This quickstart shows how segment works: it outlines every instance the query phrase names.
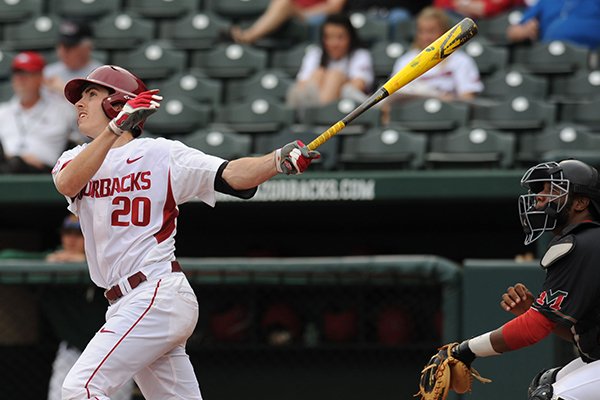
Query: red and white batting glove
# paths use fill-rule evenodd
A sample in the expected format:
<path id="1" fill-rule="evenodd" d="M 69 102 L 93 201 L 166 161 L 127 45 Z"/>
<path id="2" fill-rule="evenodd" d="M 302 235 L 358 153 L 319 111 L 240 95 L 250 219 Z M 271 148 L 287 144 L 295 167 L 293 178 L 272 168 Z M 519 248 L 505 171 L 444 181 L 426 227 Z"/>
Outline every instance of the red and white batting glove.
<path id="1" fill-rule="evenodd" d="M 156 89 L 147 91 L 141 93 L 134 98 L 127 101 L 123 108 L 116 117 L 109 122 L 109 128 L 115 135 L 120 136 L 126 131 L 130 131 L 142 122 L 152 114 L 159 108 L 162 97 L 157 94 L 159 91 Z"/>
<path id="2" fill-rule="evenodd" d="M 275 151 L 275 162 L 276 168 L 279 173 L 284 173 L 288 175 L 294 175 L 303 173 L 314 159 L 318 159 L 321 156 L 319 152 L 314 150 L 310 150 L 302 141 L 298 140 L 287 144 L 281 148 Z"/>

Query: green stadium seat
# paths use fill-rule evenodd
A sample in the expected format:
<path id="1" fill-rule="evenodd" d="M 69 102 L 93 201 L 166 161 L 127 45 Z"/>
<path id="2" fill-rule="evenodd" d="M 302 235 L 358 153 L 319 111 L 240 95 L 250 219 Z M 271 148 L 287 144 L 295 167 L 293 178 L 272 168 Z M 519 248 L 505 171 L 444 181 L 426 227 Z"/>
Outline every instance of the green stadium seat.
<path id="1" fill-rule="evenodd" d="M 14 93 L 11 81 L 0 81 L 0 102 L 4 102 L 10 100 Z"/>
<path id="2" fill-rule="evenodd" d="M 600 133 L 595 133 L 591 132 L 590 128 L 585 126 L 567 123 L 562 123 L 539 132 L 526 134 L 520 136 L 519 141 L 519 152 L 517 156 L 518 161 L 524 165 L 528 165 L 545 161 L 556 161 L 568 158 L 575 158 L 596 166 L 600 166 Z"/>
<path id="3" fill-rule="evenodd" d="M 529 98 L 544 99 L 548 92 L 549 84 L 547 79 L 542 76 L 534 75 L 522 70 L 509 68 L 502 70 L 498 70 L 492 75 L 484 79 L 484 90 L 481 94 L 481 96 L 499 99 L 507 99 L 520 96 L 524 96 Z"/>
<path id="4" fill-rule="evenodd" d="M 211 49 L 219 39 L 221 32 L 229 27 L 230 22 L 212 13 L 199 11 L 192 14 L 185 15 L 175 20 L 166 20 L 161 23 L 160 28 L 160 37 L 171 41 L 176 48 L 185 49 Z"/>
<path id="5" fill-rule="evenodd" d="M 101 17 L 101 16 L 116 12 L 120 9 L 121 1 L 119 0 L 104 0 L 100 1 L 80 0 L 49 0 L 48 4 L 49 10 L 63 17 L 72 18 L 79 18 L 92 19 Z"/>
<path id="6" fill-rule="evenodd" d="M 255 154 L 266 154 L 294 140 L 300 140 L 307 145 L 321 133 L 315 127 L 307 126 L 286 128 L 276 133 L 255 135 Z M 314 160 L 311 164 L 310 171 L 333 170 L 338 166 L 338 152 L 340 137 L 334 136 L 318 148 L 322 158 Z"/>
<path id="7" fill-rule="evenodd" d="M 518 8 L 513 10 L 507 11 L 490 18 L 482 18 L 477 21 L 479 29 L 479 35 L 485 38 L 495 44 L 502 45 L 506 45 L 510 44 L 506 36 L 506 31 L 509 26 L 518 24 L 522 18 L 523 12 L 523 8 Z"/>
<path id="8" fill-rule="evenodd" d="M 456 102 L 445 102 L 435 98 L 428 98 L 426 99 L 414 99 L 400 102 L 396 101 L 391 103 L 390 112 L 390 121 L 399 124 L 409 130 L 424 131 L 445 131 L 452 130 L 467 124 L 469 113 L 469 108 L 467 104 Z"/>
<path id="9" fill-rule="evenodd" d="M 418 169 L 424 166 L 425 154 L 427 147 L 427 135 L 408 131 L 400 125 L 391 125 L 386 127 L 373 127 L 363 134 L 342 137 L 342 143 L 339 161 L 341 168 L 346 169 L 392 169 L 405 168 Z"/>
<path id="10" fill-rule="evenodd" d="M 12 68 L 11 66 L 13 58 L 16 56 L 17 52 L 10 50 L 0 49 L 0 80 L 7 80 L 11 78 L 12 72 Z"/>
<path id="11" fill-rule="evenodd" d="M 410 48 L 410 44 L 397 42 L 382 41 L 373 45 L 370 49 L 372 55 L 374 72 L 376 77 L 384 81 L 385 82 L 391 76 L 395 62 L 401 56 Z"/>
<path id="12" fill-rule="evenodd" d="M 0 23 L 12 23 L 23 22 L 36 15 L 42 14 L 44 2 L 43 0 L 23 0 L 19 1 L 4 1 L 0 2 Z"/>
<path id="13" fill-rule="evenodd" d="M 513 166 L 516 143 L 514 134 L 501 132 L 479 128 L 472 128 L 462 127 L 450 133 L 432 135 L 430 139 L 430 148 L 426 155 L 427 165 L 431 167 L 445 167 L 456 168 L 460 167 L 475 168 L 489 167 L 502 168 L 509 168 Z"/>
<path id="14" fill-rule="evenodd" d="M 183 95 L 173 96 L 163 99 L 159 110 L 146 120 L 144 127 L 154 134 L 160 136 L 186 135 L 194 131 L 205 127 L 211 122 L 212 114 L 212 107 L 208 105 L 199 103 L 192 99 Z"/>
<path id="15" fill-rule="evenodd" d="M 34 50 L 53 49 L 58 39 L 59 17 L 52 15 L 39 15 L 31 18 L 23 22 L 4 26 L 4 38 L 3 45 L 5 48 L 19 51 Z"/>
<path id="16" fill-rule="evenodd" d="M 497 71 L 505 69 L 509 62 L 509 52 L 507 48 L 497 46 L 493 46 L 490 42 L 484 39 L 477 38 L 472 40 L 465 46 L 464 50 L 476 63 L 481 76 L 487 76 Z"/>
<path id="17" fill-rule="evenodd" d="M 254 75 L 248 78 L 241 80 L 232 80 L 227 83 L 226 89 L 226 95 L 227 101 L 232 101 L 239 100 L 255 96 L 264 96 L 273 97 L 285 102 L 287 92 L 295 80 L 282 70 L 272 69 L 267 69 L 258 72 Z"/>
<path id="18" fill-rule="evenodd" d="M 160 89 L 162 96 L 166 98 L 172 95 L 184 95 L 193 99 L 201 103 L 211 104 L 215 108 L 222 102 L 222 92 L 223 82 L 219 80 L 210 78 L 199 69 L 189 69 L 173 75 L 166 80 L 150 84 L 147 86 Z"/>
<path id="19" fill-rule="evenodd" d="M 552 79 L 551 84 L 551 99 L 556 102 L 563 103 L 576 103 L 591 100 L 600 97 L 600 70 L 595 70 L 591 71 L 585 70 L 580 70 L 573 75 L 565 76 L 557 76 Z"/>
<path id="20" fill-rule="evenodd" d="M 356 31 L 361 42 L 369 47 L 376 43 L 389 40 L 388 34 L 389 28 L 388 23 L 383 23 L 381 19 L 377 18 L 371 14 L 358 12 L 354 12 L 349 16 L 350 20 Z"/>
<path id="21" fill-rule="evenodd" d="M 110 56 L 108 51 L 104 50 L 92 50 L 92 58 L 97 61 L 103 64 L 109 64 L 109 58 Z M 40 51 L 43 56 L 47 64 L 58 61 L 58 55 L 55 49 L 48 49 Z"/>
<path id="22" fill-rule="evenodd" d="M 554 124 L 556 117 L 556 106 L 541 100 L 520 96 L 514 98 L 495 102 L 491 104 L 473 104 L 471 119 L 470 123 L 472 127 L 477 127 L 489 129 L 510 130 L 537 130 Z"/>
<path id="23" fill-rule="evenodd" d="M 252 140 L 250 135 L 238 133 L 226 127 L 206 127 L 208 128 L 198 130 L 188 135 L 181 137 L 181 141 L 188 146 L 202 151 L 208 154 L 220 157 L 227 160 L 231 160 L 251 155 L 252 145 Z"/>
<path id="24" fill-rule="evenodd" d="M 291 76 L 295 78 L 300 68 L 304 56 L 311 46 L 315 46 L 315 44 L 305 42 L 297 45 L 289 49 L 274 50 L 272 53 L 271 66 L 274 68 L 280 69 L 286 72 Z"/>
<path id="25" fill-rule="evenodd" d="M 309 40 L 310 32 L 309 25 L 297 19 L 293 18 L 283 24 L 280 28 L 266 36 L 254 41 L 253 46 L 271 51 L 279 49 L 289 49 L 298 43 L 302 43 Z M 244 21 L 239 24 L 243 29 L 251 25 L 253 21 Z"/>
<path id="26" fill-rule="evenodd" d="M 128 0 L 125 10 L 134 12 L 145 17 L 158 19 L 169 18 L 175 18 L 192 13 L 198 9 L 198 0 Z"/>
<path id="27" fill-rule="evenodd" d="M 549 43 L 536 43 L 532 45 L 524 45 L 516 46 L 513 50 L 513 57 L 512 64 L 521 66 L 534 73 L 541 74 L 570 74 L 575 72 L 575 71 L 588 68 L 588 59 L 590 52 L 587 48 L 579 47 L 569 43 L 560 41 L 554 41 Z"/>
<path id="28" fill-rule="evenodd" d="M 398 22 L 394 28 L 393 33 L 390 38 L 391 41 L 395 42 L 408 43 L 412 43 L 416 29 L 416 23 L 414 19 L 405 19 Z"/>
<path id="29" fill-rule="evenodd" d="M 94 30 L 94 46 L 99 49 L 114 50 L 135 49 L 153 37 L 155 28 L 155 23 L 151 20 L 145 19 L 135 13 L 117 12 L 106 16 L 92 23 Z"/>
<path id="30" fill-rule="evenodd" d="M 249 19 L 252 18 L 257 17 L 265 11 L 269 4 L 270 0 L 208 0 L 207 8 L 218 14 L 231 20 Z"/>
<path id="31" fill-rule="evenodd" d="M 241 133 L 257 133 L 276 132 L 293 123 L 293 110 L 289 109 L 278 99 L 266 97 L 256 97 L 241 101 L 228 103 L 219 108 L 214 122 L 226 124 L 235 130 Z"/>
<path id="32" fill-rule="evenodd" d="M 182 50 L 174 49 L 169 42 L 157 40 L 148 42 L 136 49 L 114 51 L 112 57 L 113 63 L 129 70 L 138 76 L 142 79 L 166 79 L 176 73 L 183 71 L 186 65 L 186 53 Z"/>
<path id="33" fill-rule="evenodd" d="M 315 126 L 322 132 L 342 119 L 359 105 L 356 101 L 349 99 L 341 99 L 324 105 L 307 108 L 298 122 Z M 355 134 L 363 133 L 371 127 L 379 125 L 381 113 L 379 108 L 372 108 L 353 121 L 340 132 L 340 135 Z"/>
<path id="34" fill-rule="evenodd" d="M 600 129 L 600 98 L 597 98 L 579 103 L 562 104 L 560 115 L 560 122 L 568 122 L 578 124 L 586 125 L 596 130 Z"/>
<path id="35" fill-rule="evenodd" d="M 209 76 L 215 78 L 246 78 L 261 70 L 265 69 L 267 65 L 267 51 L 248 46 L 235 44 L 220 44 L 215 49 L 208 51 L 194 51 L 192 55 L 192 66 L 200 68 Z"/>

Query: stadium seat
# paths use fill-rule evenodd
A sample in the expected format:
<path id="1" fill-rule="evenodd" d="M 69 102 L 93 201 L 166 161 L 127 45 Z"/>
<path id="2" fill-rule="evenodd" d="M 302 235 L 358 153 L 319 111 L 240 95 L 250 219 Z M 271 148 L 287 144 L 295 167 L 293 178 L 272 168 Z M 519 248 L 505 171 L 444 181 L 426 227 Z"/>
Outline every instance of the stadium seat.
<path id="1" fill-rule="evenodd" d="M 397 123 L 410 130 L 425 131 L 445 131 L 454 129 L 464 125 L 468 122 L 469 108 L 467 104 L 456 102 L 445 102 L 435 98 L 429 98 L 427 99 L 415 99 L 399 102 L 392 102 L 390 109 L 390 121 Z"/>
<path id="2" fill-rule="evenodd" d="M 496 102 L 492 104 L 473 104 L 472 109 L 472 114 L 470 123 L 472 127 L 477 127 L 489 129 L 510 130 L 534 130 L 543 128 L 554 124 L 556 117 L 556 109 L 555 105 L 539 100 L 521 96 Z"/>
<path id="3" fill-rule="evenodd" d="M 289 49 L 283 49 L 272 51 L 271 66 L 274 68 L 280 69 L 286 72 L 291 76 L 295 78 L 300 68 L 304 56 L 311 46 L 315 46 L 315 44 L 305 42 L 297 45 Z"/>
<path id="4" fill-rule="evenodd" d="M 150 84 L 147 86 L 159 89 L 162 96 L 166 98 L 172 95 L 184 95 L 193 99 L 201 103 L 210 104 L 215 108 L 218 107 L 222 99 L 222 81 L 210 78 L 199 69 L 189 69 L 182 72 L 174 74 L 166 80 Z"/>
<path id="5" fill-rule="evenodd" d="M 341 99 L 337 101 L 331 102 L 327 104 L 306 109 L 302 116 L 298 122 L 315 126 L 322 132 L 342 119 L 359 105 L 356 101 L 349 99 Z M 346 135 L 363 133 L 371 127 L 379 125 L 381 113 L 379 108 L 372 108 L 364 113 L 343 129 L 340 134 Z"/>
<path id="6" fill-rule="evenodd" d="M 192 57 L 192 66 L 200 68 L 211 77 L 216 78 L 244 78 L 249 77 L 255 73 L 266 68 L 267 62 L 267 51 L 248 46 L 235 44 L 222 44 L 209 51 L 194 51 Z"/>
<path id="7" fill-rule="evenodd" d="M 507 68 L 506 70 L 498 70 L 492 75 L 484 79 L 484 91 L 480 94 L 483 96 L 498 99 L 507 99 L 522 96 L 539 99 L 543 99 L 547 95 L 549 85 L 548 80 L 541 76 L 536 75 L 516 69 Z"/>
<path id="8" fill-rule="evenodd" d="M 565 76 L 557 76 L 552 79 L 551 84 L 551 99 L 556 102 L 563 103 L 576 103 L 591 100 L 600 97 L 600 70 L 589 71 L 587 70 L 580 70 L 573 75 Z"/>
<path id="9" fill-rule="evenodd" d="M 12 23 L 23 22 L 36 15 L 40 15 L 42 13 L 44 2 L 43 0 L 22 0 L 20 1 L 4 1 L 0 2 L 0 23 Z"/>
<path id="10" fill-rule="evenodd" d="M 241 80 L 232 80 L 227 83 L 226 97 L 228 102 L 256 96 L 264 96 L 273 97 L 285 102 L 287 92 L 294 81 L 289 75 L 281 70 L 273 69 L 267 69 L 258 72 L 254 75 L 248 78 Z"/>
<path id="11" fill-rule="evenodd" d="M 578 103 L 565 104 L 561 106 L 560 121 L 563 122 L 568 122 L 578 124 L 586 125 L 593 129 L 597 130 L 600 129 L 600 98 L 594 98 L 596 99 Z"/>
<path id="12" fill-rule="evenodd" d="M 206 12 L 196 12 L 196 13 L 185 15 L 175 20 L 166 20 L 160 23 L 160 37 L 171 41 L 176 48 L 185 49 L 211 49 L 219 39 L 221 32 L 229 27 L 230 22 L 212 13 Z"/>
<path id="13" fill-rule="evenodd" d="M 357 33 L 360 40 L 365 46 L 370 47 L 376 43 L 389 40 L 388 34 L 389 28 L 388 24 L 371 14 L 358 12 L 354 12 L 349 17 L 351 22 Z"/>
<path id="14" fill-rule="evenodd" d="M 427 138 L 425 134 L 407 131 L 401 126 L 391 125 L 387 127 L 373 127 L 363 134 L 342 137 L 342 147 L 340 155 L 340 164 L 343 169 L 392 169 L 405 168 L 418 169 L 424 166 L 424 158 L 427 147 Z"/>
<path id="15" fill-rule="evenodd" d="M 485 38 L 491 42 L 498 45 L 506 45 L 510 44 L 506 36 L 506 31 L 508 27 L 519 23 L 523 14 L 523 9 L 519 8 L 513 10 L 507 11 L 490 18 L 483 18 L 478 20 L 479 35 Z"/>
<path id="16" fill-rule="evenodd" d="M 4 102 L 10 100 L 14 93 L 11 81 L 0 81 L 0 102 Z"/>
<path id="17" fill-rule="evenodd" d="M 287 126 L 291 125 L 293 121 L 293 111 L 285 106 L 281 101 L 273 98 L 265 97 L 257 97 L 241 101 L 228 103 L 219 108 L 214 122 L 226 124 L 235 130 L 241 133 L 255 133 L 276 132 Z"/>
<path id="18" fill-rule="evenodd" d="M 102 64 L 109 64 L 109 52 L 105 50 L 92 50 L 92 59 L 96 60 Z M 40 51 L 43 56 L 47 64 L 49 64 L 58 61 L 58 55 L 55 49 L 48 49 Z"/>
<path id="19" fill-rule="evenodd" d="M 536 43 L 532 45 L 524 45 L 516 46 L 513 50 L 513 65 L 519 65 L 534 73 L 541 74 L 569 74 L 581 69 L 586 69 L 588 65 L 589 50 L 566 42 L 558 41 L 554 41 L 549 43 Z"/>
<path id="20" fill-rule="evenodd" d="M 250 135 L 238 133 L 225 127 L 206 127 L 208 128 L 198 130 L 190 134 L 181 137 L 181 141 L 185 144 L 191 147 L 202 151 L 208 154 L 220 157 L 227 160 L 231 160 L 251 155 L 252 141 Z"/>
<path id="21" fill-rule="evenodd" d="M 464 50 L 476 63 L 481 76 L 488 76 L 497 71 L 504 69 L 508 65 L 509 59 L 509 52 L 507 48 L 497 46 L 493 46 L 490 42 L 480 38 L 472 39 L 465 47 Z"/>
<path id="22" fill-rule="evenodd" d="M 543 161 L 556 161 L 568 158 L 575 158 L 596 166 L 600 166 L 600 133 L 595 133 L 591 132 L 589 127 L 574 124 L 562 123 L 555 126 L 547 128 L 540 132 L 521 135 L 519 139 L 519 152 L 517 156 L 518 161 L 525 166 L 531 165 Z"/>
<path id="23" fill-rule="evenodd" d="M 448 167 L 455 168 L 459 167 L 478 168 L 485 167 L 510 168 L 513 164 L 516 144 L 514 134 L 488 130 L 481 128 L 472 128 L 462 127 L 450 133 L 432 135 L 430 139 L 430 148 L 425 157 L 428 165 L 432 167 Z"/>
<path id="24" fill-rule="evenodd" d="M 104 0 L 100 1 L 80 0 L 49 0 L 49 10 L 63 17 L 72 18 L 82 18 L 89 19 L 98 18 L 104 15 L 116 12 L 120 9 L 121 1 L 119 0 Z"/>
<path id="25" fill-rule="evenodd" d="M 149 118 L 147 120 L 144 127 L 154 134 L 161 136 L 185 135 L 197 130 L 205 127 L 211 122 L 212 114 L 212 107 L 208 105 L 199 103 L 193 99 L 180 94 L 176 96 L 173 95 L 163 100 L 160 109 Z"/>
<path id="26" fill-rule="evenodd" d="M 20 23 L 4 25 L 4 38 L 3 45 L 5 48 L 19 51 L 51 49 L 54 48 L 58 38 L 58 33 L 59 21 L 58 17 L 50 15 L 39 15 Z"/>
<path id="27" fill-rule="evenodd" d="M 10 79 L 12 72 L 11 66 L 13 58 L 15 57 L 17 53 L 13 51 L 2 49 L 0 49 L 0 81 Z"/>
<path id="28" fill-rule="evenodd" d="M 114 64 L 124 67 L 140 77 L 142 79 L 166 79 L 173 74 L 180 72 L 186 67 L 186 53 L 182 50 L 174 49 L 170 43 L 166 41 L 150 41 L 136 49 L 115 51 L 112 58 Z"/>
<path id="29" fill-rule="evenodd" d="M 390 35 L 390 40 L 395 42 L 408 43 L 412 42 L 413 40 L 416 29 L 416 24 L 415 19 L 404 19 L 398 22 L 393 29 L 393 34 Z"/>
<path id="30" fill-rule="evenodd" d="M 127 0 L 125 10 L 131 11 L 139 14 L 145 17 L 158 19 L 169 18 L 176 18 L 180 16 L 192 13 L 198 9 L 198 0 Z"/>
<path id="31" fill-rule="evenodd" d="M 154 36 L 155 23 L 151 20 L 147 20 L 133 13 L 119 12 L 108 15 L 93 23 L 94 33 L 94 46 L 99 49 L 114 50 L 134 49 Z"/>
<path id="32" fill-rule="evenodd" d="M 266 36 L 260 38 L 253 43 L 253 46 L 271 51 L 282 49 L 289 49 L 298 43 L 302 43 L 309 40 L 310 36 L 310 26 L 304 22 L 294 18 L 292 18 L 284 23 L 280 28 Z M 254 22 L 251 20 L 250 20 L 239 23 L 240 27 L 245 28 L 249 27 Z"/>
<path id="33" fill-rule="evenodd" d="M 309 126 L 303 126 L 301 127 L 288 129 L 286 128 L 276 133 L 266 134 L 259 134 L 255 136 L 255 153 L 260 154 L 266 154 L 294 140 L 300 140 L 307 145 L 321 133 L 316 128 Z M 311 164 L 310 171 L 328 170 L 334 170 L 338 165 L 338 152 L 340 137 L 334 136 L 318 148 L 322 158 L 314 160 Z"/>
<path id="34" fill-rule="evenodd" d="M 395 62 L 401 56 L 409 49 L 410 45 L 407 43 L 383 41 L 377 43 L 371 47 L 370 51 L 371 51 L 373 62 L 373 67 L 376 78 L 386 81 L 391 76 Z"/>
<path id="35" fill-rule="evenodd" d="M 207 8 L 220 15 L 231 20 L 249 19 L 257 17 L 265 11 L 269 4 L 270 0 L 208 0 Z"/>

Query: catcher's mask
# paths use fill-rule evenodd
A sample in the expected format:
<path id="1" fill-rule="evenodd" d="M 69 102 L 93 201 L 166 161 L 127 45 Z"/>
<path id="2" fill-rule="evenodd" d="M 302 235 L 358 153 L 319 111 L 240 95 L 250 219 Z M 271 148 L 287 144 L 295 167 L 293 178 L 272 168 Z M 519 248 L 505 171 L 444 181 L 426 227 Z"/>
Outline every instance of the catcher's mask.
<path id="1" fill-rule="evenodd" d="M 64 89 L 65 96 L 70 103 L 75 104 L 81 99 L 83 92 L 88 85 L 95 84 L 105 87 L 109 92 L 109 96 L 104 99 L 102 103 L 102 107 L 105 114 L 110 120 L 119 114 L 117 107 L 122 106 L 130 99 L 134 98 L 139 94 L 147 90 L 146 86 L 141 79 L 125 69 L 117 66 L 109 65 L 105 65 L 95 69 L 84 79 L 73 79 L 68 82 Z M 133 129 L 132 133 L 135 138 L 142 134 L 143 122 Z"/>
<path id="2" fill-rule="evenodd" d="M 600 183 L 598 179 L 598 173 L 596 169 L 578 160 L 565 160 L 560 162 L 548 162 L 539 164 L 529 169 L 521 179 L 521 185 L 528 190 L 528 193 L 519 197 L 519 210 L 520 220 L 525 233 L 525 245 L 530 244 L 539 238 L 544 232 L 554 230 L 567 211 L 565 207 L 569 201 L 569 193 L 589 196 L 591 209 L 596 219 L 600 214 Z M 543 201 L 543 206 L 536 208 L 538 201 Z"/>

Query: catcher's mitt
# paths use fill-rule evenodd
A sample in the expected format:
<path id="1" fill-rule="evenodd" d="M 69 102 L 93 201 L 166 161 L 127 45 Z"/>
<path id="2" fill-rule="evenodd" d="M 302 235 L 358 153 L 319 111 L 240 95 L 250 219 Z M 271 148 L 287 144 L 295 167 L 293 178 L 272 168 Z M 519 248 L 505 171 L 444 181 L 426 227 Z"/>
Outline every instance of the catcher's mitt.
<path id="1" fill-rule="evenodd" d="M 492 382 L 491 380 L 481 377 L 475 369 L 471 368 L 461 361 L 452 355 L 452 349 L 459 343 L 450 343 L 438 349 L 438 353 L 433 356 L 425 366 L 421 373 L 419 388 L 419 392 L 414 395 L 423 400 L 445 400 L 450 389 L 460 394 L 471 390 L 472 381 L 474 377 L 481 382 L 486 383 Z"/>

